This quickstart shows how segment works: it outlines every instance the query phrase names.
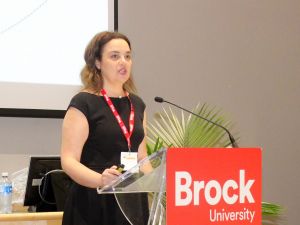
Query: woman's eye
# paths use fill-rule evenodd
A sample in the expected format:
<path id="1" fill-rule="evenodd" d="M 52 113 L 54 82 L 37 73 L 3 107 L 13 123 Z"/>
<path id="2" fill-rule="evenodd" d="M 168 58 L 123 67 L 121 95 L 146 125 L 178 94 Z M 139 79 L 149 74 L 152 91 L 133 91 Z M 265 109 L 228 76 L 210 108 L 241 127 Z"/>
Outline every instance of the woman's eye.
<path id="1" fill-rule="evenodd" d="M 131 60 L 132 56 L 131 58 L 131 55 L 125 55 L 125 59 L 127 60 Z"/>
<path id="2" fill-rule="evenodd" d="M 111 57 L 113 59 L 119 59 L 119 55 L 117 54 L 112 54 Z"/>

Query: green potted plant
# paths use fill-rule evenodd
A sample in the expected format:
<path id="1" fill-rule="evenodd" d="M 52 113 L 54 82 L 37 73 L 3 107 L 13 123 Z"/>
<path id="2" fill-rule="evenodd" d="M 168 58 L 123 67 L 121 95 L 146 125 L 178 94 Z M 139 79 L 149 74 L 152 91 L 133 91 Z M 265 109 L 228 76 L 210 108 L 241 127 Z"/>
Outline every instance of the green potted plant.
<path id="1" fill-rule="evenodd" d="M 230 142 L 226 132 L 215 125 L 190 114 L 187 117 L 184 112 L 180 111 L 180 116 L 179 118 L 173 110 L 169 108 L 168 110 L 163 108 L 163 112 L 156 114 L 152 122 L 148 122 L 147 129 L 147 150 L 149 155 L 163 147 L 230 147 Z M 206 104 L 202 105 L 197 105 L 193 111 L 193 112 L 230 130 L 233 126 L 232 121 L 226 120 L 220 109 L 210 107 Z M 275 220 L 279 217 L 282 210 L 280 205 L 266 202 L 262 202 L 262 209 L 263 221 L 269 222 Z"/>

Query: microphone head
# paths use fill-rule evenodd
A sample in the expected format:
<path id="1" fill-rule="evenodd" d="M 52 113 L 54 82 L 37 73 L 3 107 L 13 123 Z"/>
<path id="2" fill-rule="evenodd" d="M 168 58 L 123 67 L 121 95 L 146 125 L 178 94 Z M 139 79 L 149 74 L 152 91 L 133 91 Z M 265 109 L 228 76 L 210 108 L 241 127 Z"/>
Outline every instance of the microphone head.
<path id="1" fill-rule="evenodd" d="M 164 102 L 164 99 L 161 97 L 155 97 L 154 99 L 155 101 L 160 103 Z"/>

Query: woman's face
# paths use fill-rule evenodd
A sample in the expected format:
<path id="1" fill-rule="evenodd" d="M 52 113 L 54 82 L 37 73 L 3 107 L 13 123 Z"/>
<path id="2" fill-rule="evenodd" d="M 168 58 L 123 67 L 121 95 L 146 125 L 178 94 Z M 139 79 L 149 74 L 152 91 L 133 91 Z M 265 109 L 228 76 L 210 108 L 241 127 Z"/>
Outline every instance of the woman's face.
<path id="1" fill-rule="evenodd" d="M 96 67 L 101 70 L 101 73 L 103 77 L 104 85 L 110 84 L 111 85 L 122 85 L 129 79 L 131 72 L 132 61 L 131 56 L 131 51 L 128 44 L 125 40 L 121 39 L 113 39 L 103 46 L 101 61 L 96 60 Z"/>

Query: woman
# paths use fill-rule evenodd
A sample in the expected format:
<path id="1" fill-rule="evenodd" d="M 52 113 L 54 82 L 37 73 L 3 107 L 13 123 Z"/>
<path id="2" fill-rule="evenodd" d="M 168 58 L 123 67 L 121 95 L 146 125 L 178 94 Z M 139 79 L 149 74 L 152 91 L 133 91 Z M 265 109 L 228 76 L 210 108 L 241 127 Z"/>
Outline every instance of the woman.
<path id="1" fill-rule="evenodd" d="M 63 122 L 61 156 L 62 168 L 75 182 L 67 198 L 63 219 L 63 225 L 108 225 L 129 224 L 119 208 L 113 195 L 98 195 L 95 187 L 102 187 L 108 184 L 121 173 L 116 169 L 118 164 L 125 164 L 125 169 L 147 156 L 145 141 L 145 103 L 135 94 L 135 87 L 131 75 L 132 60 L 131 55 L 131 44 L 126 36 L 116 32 L 103 32 L 96 35 L 87 46 L 84 57 L 86 64 L 81 73 L 81 77 L 84 89 L 72 98 Z M 147 206 L 145 196 L 141 196 L 134 200 L 133 204 L 140 209 L 142 224 L 147 222 L 148 212 L 143 206 Z M 137 157 L 128 161 L 125 157 L 130 153 Z"/>

